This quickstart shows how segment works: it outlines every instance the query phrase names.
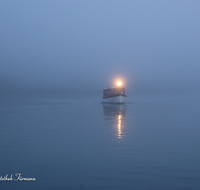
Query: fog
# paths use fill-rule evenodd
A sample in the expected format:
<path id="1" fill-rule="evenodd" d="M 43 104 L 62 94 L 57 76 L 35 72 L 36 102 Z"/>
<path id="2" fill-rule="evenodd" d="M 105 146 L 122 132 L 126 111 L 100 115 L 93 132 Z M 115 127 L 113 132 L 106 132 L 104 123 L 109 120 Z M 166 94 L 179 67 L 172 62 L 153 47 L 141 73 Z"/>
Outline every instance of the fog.
<path id="1" fill-rule="evenodd" d="M 144 92 L 156 92 L 161 91 L 166 92 L 181 91 L 179 92 L 195 91 L 199 91 L 200 49 L 200 1 L 186 1 L 182 0 L 178 1 L 120 1 L 116 0 L 82 1 L 51 1 L 0 1 L 0 82 L 1 94 L 6 95 L 12 94 L 35 93 L 46 93 L 85 94 L 96 94 L 101 93 L 102 89 L 112 85 L 116 79 L 121 78 L 129 93 Z"/>

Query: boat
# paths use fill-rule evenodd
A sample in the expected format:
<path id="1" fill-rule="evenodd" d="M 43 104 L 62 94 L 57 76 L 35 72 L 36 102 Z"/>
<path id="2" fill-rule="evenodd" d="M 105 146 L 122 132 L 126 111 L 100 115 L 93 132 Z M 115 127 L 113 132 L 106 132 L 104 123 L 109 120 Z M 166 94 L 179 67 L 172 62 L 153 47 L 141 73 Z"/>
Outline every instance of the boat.
<path id="1" fill-rule="evenodd" d="M 121 82 L 118 82 L 116 87 L 109 87 L 105 89 L 103 89 L 103 94 L 102 99 L 103 97 L 103 102 L 110 103 L 123 103 L 125 102 L 125 98 L 127 97 L 125 94 L 125 89 L 121 84 Z"/>

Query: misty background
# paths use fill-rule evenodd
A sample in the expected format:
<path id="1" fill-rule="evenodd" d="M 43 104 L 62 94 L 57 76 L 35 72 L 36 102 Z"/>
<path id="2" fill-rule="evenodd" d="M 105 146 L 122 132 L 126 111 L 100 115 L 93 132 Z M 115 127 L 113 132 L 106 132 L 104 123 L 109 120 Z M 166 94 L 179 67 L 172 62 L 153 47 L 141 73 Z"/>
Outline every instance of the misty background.
<path id="1" fill-rule="evenodd" d="M 31 94 L 47 95 L 52 94 L 65 96 L 69 96 L 73 94 L 98 95 L 102 95 L 102 89 L 109 86 L 113 86 L 113 81 L 117 78 L 122 78 L 125 82 L 125 86 L 129 95 L 139 92 L 145 93 L 192 92 L 199 92 L 200 77 L 199 73 L 200 67 L 200 1 L 186 1 L 182 0 L 176 1 L 120 1 L 116 0 L 82 1 L 51 1 L 0 1 L 0 80 L 1 96 Z"/>

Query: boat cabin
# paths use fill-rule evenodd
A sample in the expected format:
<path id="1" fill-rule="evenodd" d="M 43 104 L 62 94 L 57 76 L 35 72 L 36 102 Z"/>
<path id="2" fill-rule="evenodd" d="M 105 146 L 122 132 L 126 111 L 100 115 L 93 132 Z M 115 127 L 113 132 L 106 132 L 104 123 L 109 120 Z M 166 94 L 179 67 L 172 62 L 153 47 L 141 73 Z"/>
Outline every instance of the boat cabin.
<path id="1" fill-rule="evenodd" d="M 108 88 L 103 90 L 103 98 L 112 97 L 122 95 L 126 96 L 125 95 L 125 88 L 123 87 L 112 87 L 110 88 L 109 86 Z"/>

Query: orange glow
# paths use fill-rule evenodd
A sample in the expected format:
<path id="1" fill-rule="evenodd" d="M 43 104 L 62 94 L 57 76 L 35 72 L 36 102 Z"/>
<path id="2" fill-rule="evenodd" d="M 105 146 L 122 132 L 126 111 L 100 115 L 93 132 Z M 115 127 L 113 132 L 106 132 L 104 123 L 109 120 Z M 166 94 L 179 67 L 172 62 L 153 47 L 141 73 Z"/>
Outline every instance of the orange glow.
<path id="1" fill-rule="evenodd" d="M 118 86 L 121 86 L 122 83 L 119 81 L 117 83 Z"/>
<path id="2" fill-rule="evenodd" d="M 125 84 L 126 83 L 124 78 L 119 76 L 120 77 L 115 77 L 113 80 L 112 85 L 113 83 L 113 86 L 120 88 L 124 86 Z"/>

